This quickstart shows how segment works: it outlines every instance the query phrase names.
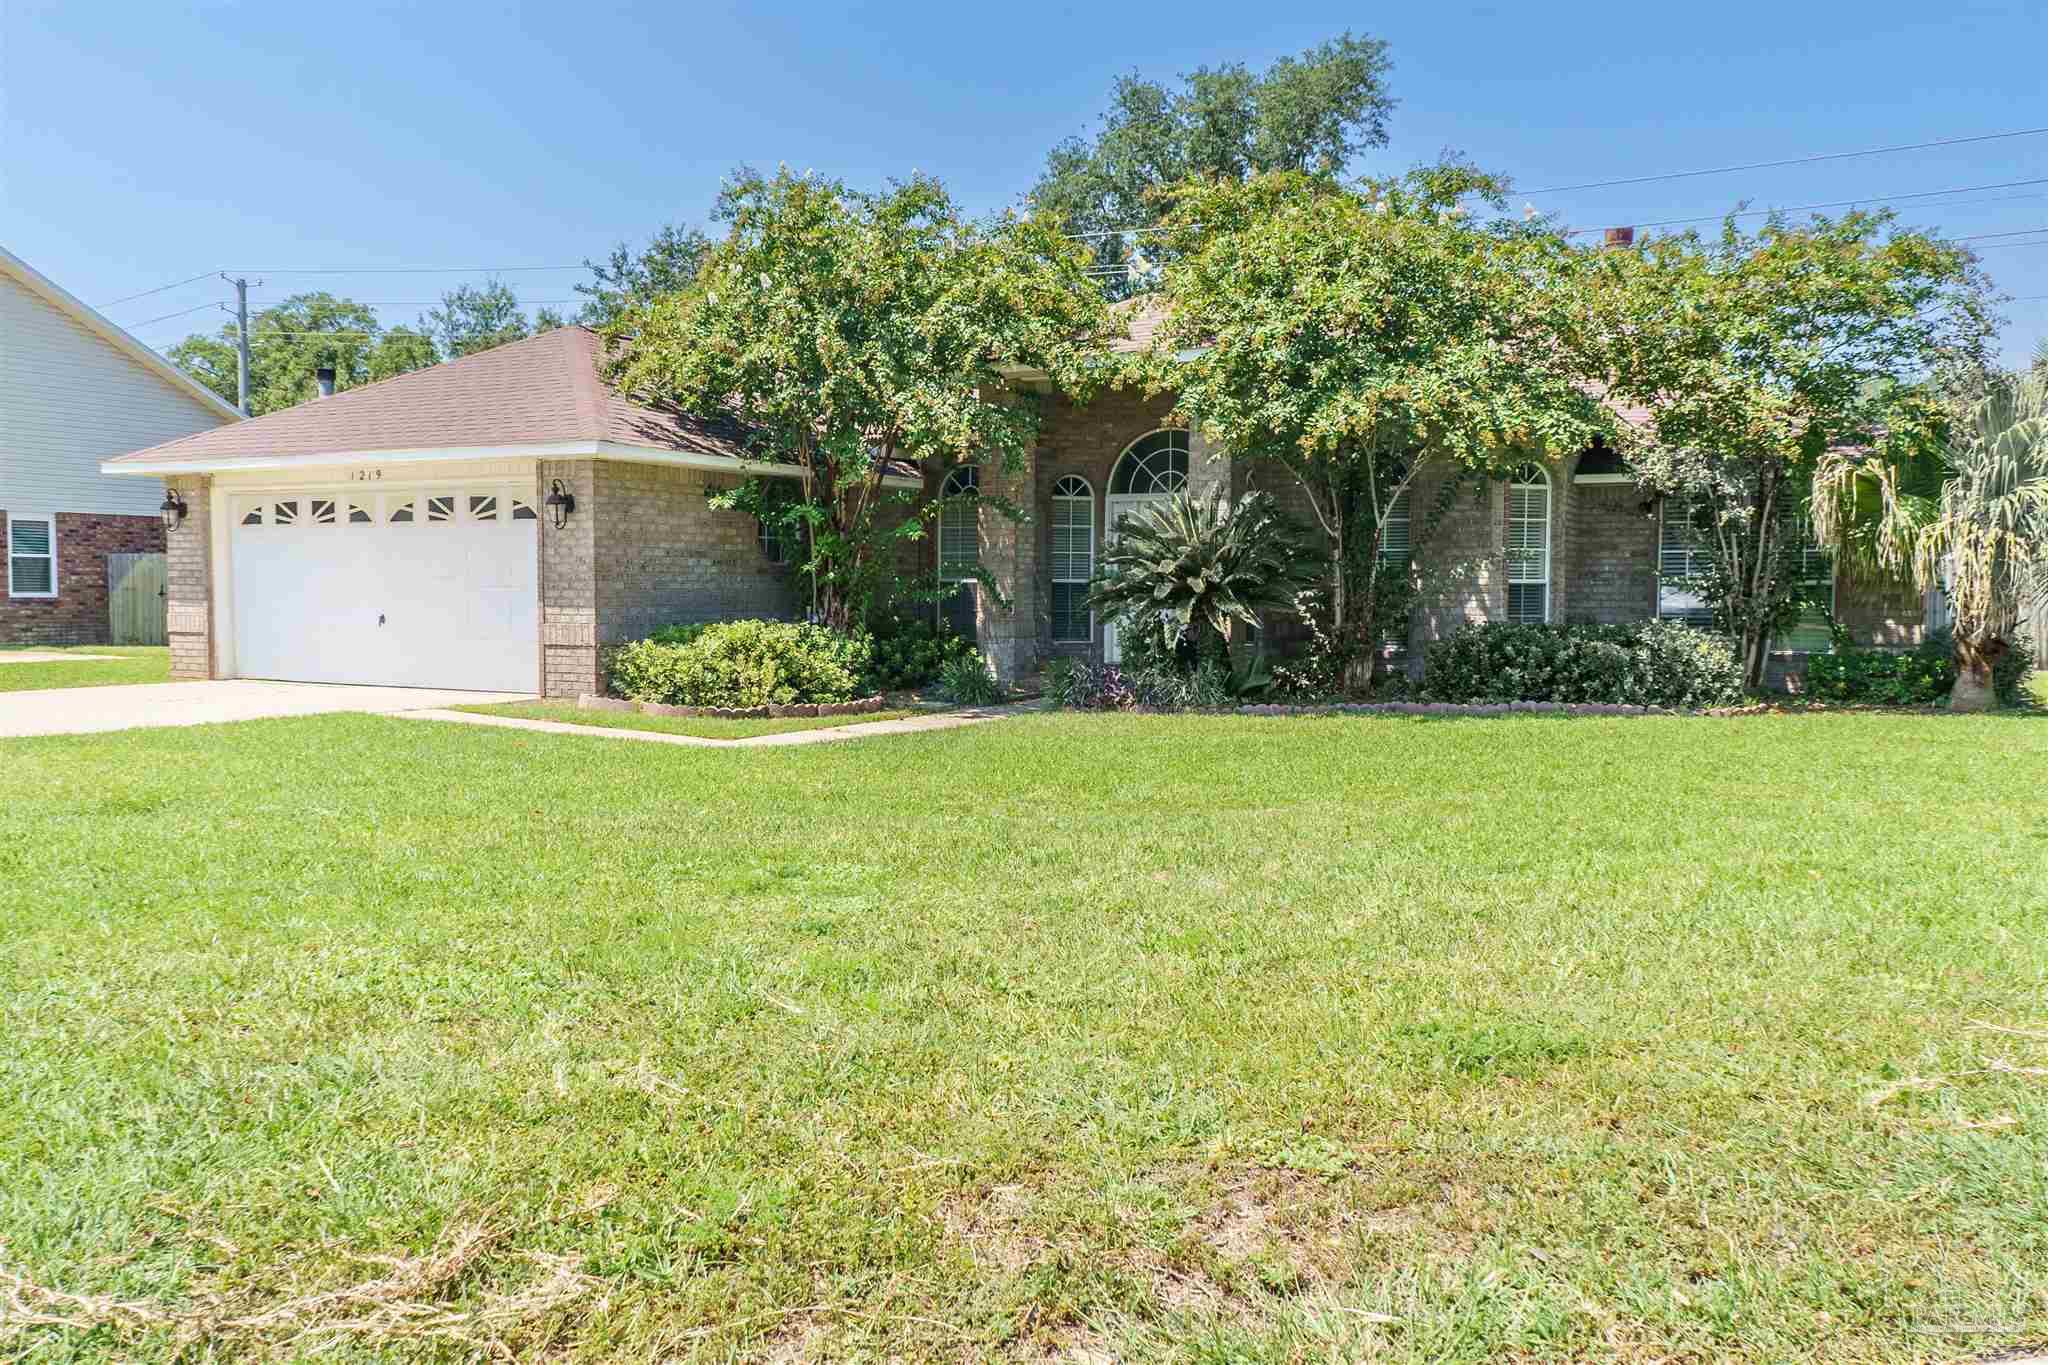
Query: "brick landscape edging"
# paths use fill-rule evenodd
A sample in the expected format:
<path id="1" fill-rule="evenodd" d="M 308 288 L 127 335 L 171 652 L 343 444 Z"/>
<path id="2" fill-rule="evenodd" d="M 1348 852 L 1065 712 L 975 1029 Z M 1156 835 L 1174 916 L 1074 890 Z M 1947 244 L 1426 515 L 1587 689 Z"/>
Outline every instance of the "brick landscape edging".
<path id="1" fill-rule="evenodd" d="M 879 694 L 868 698 L 842 703 L 773 705 L 745 708 L 695 707 L 633 701 L 587 694 L 578 696 L 578 709 L 687 718 L 746 719 L 829 717 L 866 714 L 884 710 L 884 697 Z"/>
<path id="2" fill-rule="evenodd" d="M 1319 705 L 1252 705 L 1233 708 L 1236 714 L 1270 716 L 1321 716 L 1343 714 L 1378 714 L 1487 717 L 1526 714 L 1558 714 L 1574 716 L 1711 716 L 1722 717 L 1766 714 L 1771 708 L 1764 706 L 1729 706 L 1692 710 L 1619 704 L 1536 702 L 1521 701 L 1495 704 L 1465 704 L 1402 702 Z"/>

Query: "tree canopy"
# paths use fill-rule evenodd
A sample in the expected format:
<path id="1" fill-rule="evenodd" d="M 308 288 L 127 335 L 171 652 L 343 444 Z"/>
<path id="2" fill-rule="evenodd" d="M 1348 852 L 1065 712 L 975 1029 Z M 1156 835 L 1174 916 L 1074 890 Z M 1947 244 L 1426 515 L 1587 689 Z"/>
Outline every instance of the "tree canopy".
<path id="1" fill-rule="evenodd" d="M 1085 362 L 1108 329 L 1106 307 L 1086 273 L 1091 256 L 1050 218 L 1008 216 L 987 224 L 963 217 L 938 181 L 920 176 L 875 193 L 784 170 L 771 177 L 743 172 L 720 194 L 718 217 L 730 230 L 709 249 L 692 288 L 661 293 L 627 308 L 606 334 L 617 348 L 611 376 L 629 394 L 736 419 L 760 461 L 796 467 L 810 536 L 809 573 L 822 619 L 840 629 L 856 624 L 887 568 L 886 545 L 922 532 L 907 498 L 893 496 L 881 482 L 890 467 L 943 467 L 968 461 L 1015 467 L 1031 447 L 1037 426 L 1035 406 L 1005 396 L 1003 366 L 1034 366 L 1083 394 L 1101 377 Z M 890 521 L 882 512 L 900 502 L 909 521 Z"/>
<path id="2" fill-rule="evenodd" d="M 1815 218 L 1805 227 L 1774 219 L 1752 233 L 1728 223 L 1715 239 L 1688 233 L 1659 238 L 1636 251 L 1610 251 L 1598 257 L 1614 393 L 1649 412 L 1650 430 L 1633 460 L 1646 485 L 1663 497 L 1680 499 L 1707 541 L 1713 568 L 1703 586 L 1722 625 L 1742 642 L 1746 683 L 1759 687 L 1772 639 L 1795 621 L 1804 605 L 1799 561 L 1816 471 L 1832 448 L 1925 447 L 1936 412 L 1907 380 L 1931 375 L 1945 364 L 1979 362 L 1991 330 L 1983 280 L 1968 252 L 1917 231 L 1899 231 L 1889 211 Z"/>
<path id="3" fill-rule="evenodd" d="M 498 280 L 481 287 L 464 285 L 443 295 L 443 300 L 414 326 L 383 326 L 371 306 L 325 292 L 300 293 L 252 314 L 250 321 L 250 410 L 257 417 L 317 396 L 317 370 L 333 367 L 338 391 L 385 379 L 562 325 L 562 317 L 542 307 L 530 325 L 513 292 Z M 232 405 L 237 399 L 237 351 L 235 327 L 230 323 L 213 334 L 195 334 L 167 349 L 167 358 Z"/>
<path id="4" fill-rule="evenodd" d="M 1077 233 L 1093 235 L 1105 263 L 1125 262 L 1132 248 L 1122 231 L 1158 225 L 1167 210 L 1162 190 L 1192 180 L 1241 180 L 1278 170 L 1336 175 L 1361 151 L 1386 145 L 1388 117 L 1396 103 L 1385 86 L 1390 65 L 1384 41 L 1346 34 L 1254 73 L 1238 63 L 1199 68 L 1172 86 L 1131 73 L 1119 79 L 1093 139 L 1072 138 L 1055 146 L 1029 199 L 1033 208 L 1058 215 Z"/>
<path id="5" fill-rule="evenodd" d="M 351 388 L 383 375 L 372 373 L 382 331 L 373 309 L 322 291 L 295 295 L 254 314 L 251 318 L 249 396 L 252 415 L 260 415 L 299 403 L 317 395 L 316 371 L 324 366 L 335 369 L 337 389 Z M 167 358 L 232 405 L 238 398 L 238 365 L 235 327 L 230 323 L 214 335 L 196 334 L 168 349 Z"/>
<path id="6" fill-rule="evenodd" d="M 615 324 L 629 308 L 647 304 L 659 295 L 691 288 L 713 244 L 702 231 L 672 223 L 663 226 L 637 255 L 623 242 L 601 263 L 585 259 L 584 265 L 593 275 L 592 282 L 575 284 L 575 291 L 584 297 L 578 321 L 598 329 Z"/>
<path id="7" fill-rule="evenodd" d="M 1154 385 L 1178 392 L 1181 413 L 1243 459 L 1277 466 L 1301 488 L 1330 542 L 1325 622 L 1352 664 L 1367 655 L 1383 577 L 1379 532 L 1386 508 L 1428 468 L 1502 472 L 1535 456 L 1571 454 L 1613 423 L 1586 383 L 1598 371 L 1585 294 L 1585 258 L 1553 233 L 1496 218 L 1480 223 L 1468 209 L 1500 206 L 1506 187 L 1496 176 L 1449 163 L 1351 188 L 1297 171 L 1188 185 L 1177 194 L 1166 232 L 1175 254 L 1164 270 L 1162 294 L 1168 317 L 1148 360 Z"/>

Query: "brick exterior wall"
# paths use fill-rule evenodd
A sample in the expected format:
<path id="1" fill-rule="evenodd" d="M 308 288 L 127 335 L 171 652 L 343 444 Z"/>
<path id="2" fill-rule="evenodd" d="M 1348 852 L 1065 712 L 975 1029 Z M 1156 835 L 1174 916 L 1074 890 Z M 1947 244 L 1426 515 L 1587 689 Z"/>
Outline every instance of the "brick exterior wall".
<path id="1" fill-rule="evenodd" d="M 1569 552 L 1555 559 L 1563 569 L 1565 590 L 1553 619 L 1568 623 L 1619 624 L 1640 621 L 1654 614 L 1657 600 L 1656 567 L 1658 520 L 1641 512 L 1643 495 L 1632 483 L 1569 485 L 1567 514 L 1561 519 L 1569 528 Z"/>
<path id="2" fill-rule="evenodd" d="M 211 479 L 204 476 L 179 476 L 165 480 L 187 504 L 187 515 L 167 537 L 167 635 L 171 658 L 171 676 L 176 679 L 205 679 L 214 676 L 212 637 L 213 606 L 211 546 Z"/>
<path id="3" fill-rule="evenodd" d="M 797 594 L 790 573 L 767 559 L 760 545 L 758 522 L 744 513 L 712 510 L 706 494 L 735 486 L 735 477 L 663 466 L 606 461 L 596 463 L 594 513 L 597 632 L 600 646 L 640 638 L 661 626 L 753 617 L 786 619 L 797 615 Z"/>
<path id="4" fill-rule="evenodd" d="M 754 517 L 712 510 L 706 493 L 733 484 L 733 477 L 672 467 L 615 461 L 575 460 L 542 463 L 535 494 L 542 501 L 557 478 L 577 501 L 567 525 L 558 531 L 544 518 L 541 528 L 542 672 L 545 695 L 570 696 L 603 691 L 602 650 L 644 636 L 663 626 L 749 617 L 788 618 L 798 615 L 799 599 L 793 576 L 764 557 Z"/>
<path id="5" fill-rule="evenodd" d="M 105 644 L 109 639 L 108 555 L 116 553 L 162 553 L 166 545 L 160 517 L 56 512 L 57 597 L 17 599 L 7 595 L 12 559 L 0 555 L 0 644 Z M 0 549 L 8 545 L 6 511 L 0 511 Z"/>
<path id="6" fill-rule="evenodd" d="M 594 460 L 540 462 L 534 504 L 542 512 L 539 530 L 542 655 L 543 695 L 568 697 L 603 691 L 600 669 L 595 598 L 595 530 L 597 522 Z M 557 479 L 576 501 L 564 528 L 556 530 L 542 504 Z"/>
<path id="7" fill-rule="evenodd" d="M 1115 462 L 1129 445 L 1144 435 L 1167 426 L 1174 400 L 1171 395 L 1146 396 L 1135 389 L 1112 389 L 1083 406 L 1060 394 L 1043 397 L 1041 431 L 1028 478 L 1032 524 L 1028 528 L 1033 568 L 1051 563 L 1051 501 L 1053 488 L 1061 478 L 1074 474 L 1086 480 L 1093 494 L 1093 523 L 1096 549 L 1099 556 L 1105 522 L 1104 499 Z M 1031 641 L 1031 659 L 1018 650 L 1017 671 L 1026 672 L 1054 654 L 1099 658 L 1102 650 L 1102 624 L 1096 620 L 1090 642 L 1054 642 L 1051 636 L 1049 567 L 1033 599 L 1033 615 L 1016 637 Z M 1215 475 L 1198 467 L 1198 455 L 1191 441 L 1191 482 Z M 1001 579 L 1006 571 L 986 559 L 986 539 L 984 563 Z"/>

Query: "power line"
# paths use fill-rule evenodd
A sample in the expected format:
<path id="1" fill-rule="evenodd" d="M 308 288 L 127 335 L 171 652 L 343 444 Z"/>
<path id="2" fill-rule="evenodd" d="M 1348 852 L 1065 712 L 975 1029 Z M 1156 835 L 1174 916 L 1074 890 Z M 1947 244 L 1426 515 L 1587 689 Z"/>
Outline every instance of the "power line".
<path id="1" fill-rule="evenodd" d="M 127 325 L 125 329 L 131 331 L 167 320 L 187 315 L 208 308 L 225 306 L 214 300 L 196 306 L 137 323 Z"/>
<path id="2" fill-rule="evenodd" d="M 2037 127 L 1990 134 L 1940 139 L 1912 144 L 1902 144 L 1846 152 L 1819 154 L 1706 169 L 1638 176 L 1516 192 L 1527 195 L 1552 194 L 1667 181 L 1823 162 L 2037 135 L 2048 134 L 2048 127 Z"/>
<path id="3" fill-rule="evenodd" d="M 491 274 L 577 271 L 587 269 L 586 264 L 555 266 L 471 267 L 425 267 L 421 266 L 387 267 L 273 268 L 247 271 L 253 274 Z"/>
<path id="4" fill-rule="evenodd" d="M 2048 231 L 2048 225 L 2031 228 L 1997 232 L 1975 234 L 1966 236 L 1942 239 L 1952 243 L 1992 239 L 1996 238 L 2021 236 L 2033 233 Z"/>
<path id="5" fill-rule="evenodd" d="M 1960 187 L 1942 190 L 1865 196 L 1849 199 L 1793 206 L 1734 211 L 1730 213 L 1652 221 L 1631 225 L 1642 229 L 1715 221 L 1730 217 L 1762 216 L 1779 213 L 1791 213 L 1864 204 L 1879 204 L 1988 190 L 2048 184 L 2048 177 Z M 1565 235 L 1580 235 L 1603 230 L 1601 226 L 1566 229 Z M 2002 202 L 2008 199 L 2036 198 L 2040 195 L 2003 196 L 1999 199 L 1967 202 Z M 1962 202 L 1935 206 L 1940 208 L 1961 207 Z"/>
<path id="6" fill-rule="evenodd" d="M 163 292 L 210 277 L 217 272 L 209 270 L 185 279 L 100 304 L 95 306 L 104 309 L 123 303 Z"/>

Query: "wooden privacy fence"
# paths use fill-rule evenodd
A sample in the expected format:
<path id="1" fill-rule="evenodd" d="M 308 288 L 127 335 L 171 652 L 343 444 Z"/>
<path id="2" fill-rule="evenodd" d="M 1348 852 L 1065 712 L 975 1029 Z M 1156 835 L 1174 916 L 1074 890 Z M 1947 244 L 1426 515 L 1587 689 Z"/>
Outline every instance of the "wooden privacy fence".
<path id="1" fill-rule="evenodd" d="M 166 556 L 161 553 L 113 553 L 108 555 L 108 585 L 110 642 L 114 644 L 157 645 L 166 644 Z"/>

